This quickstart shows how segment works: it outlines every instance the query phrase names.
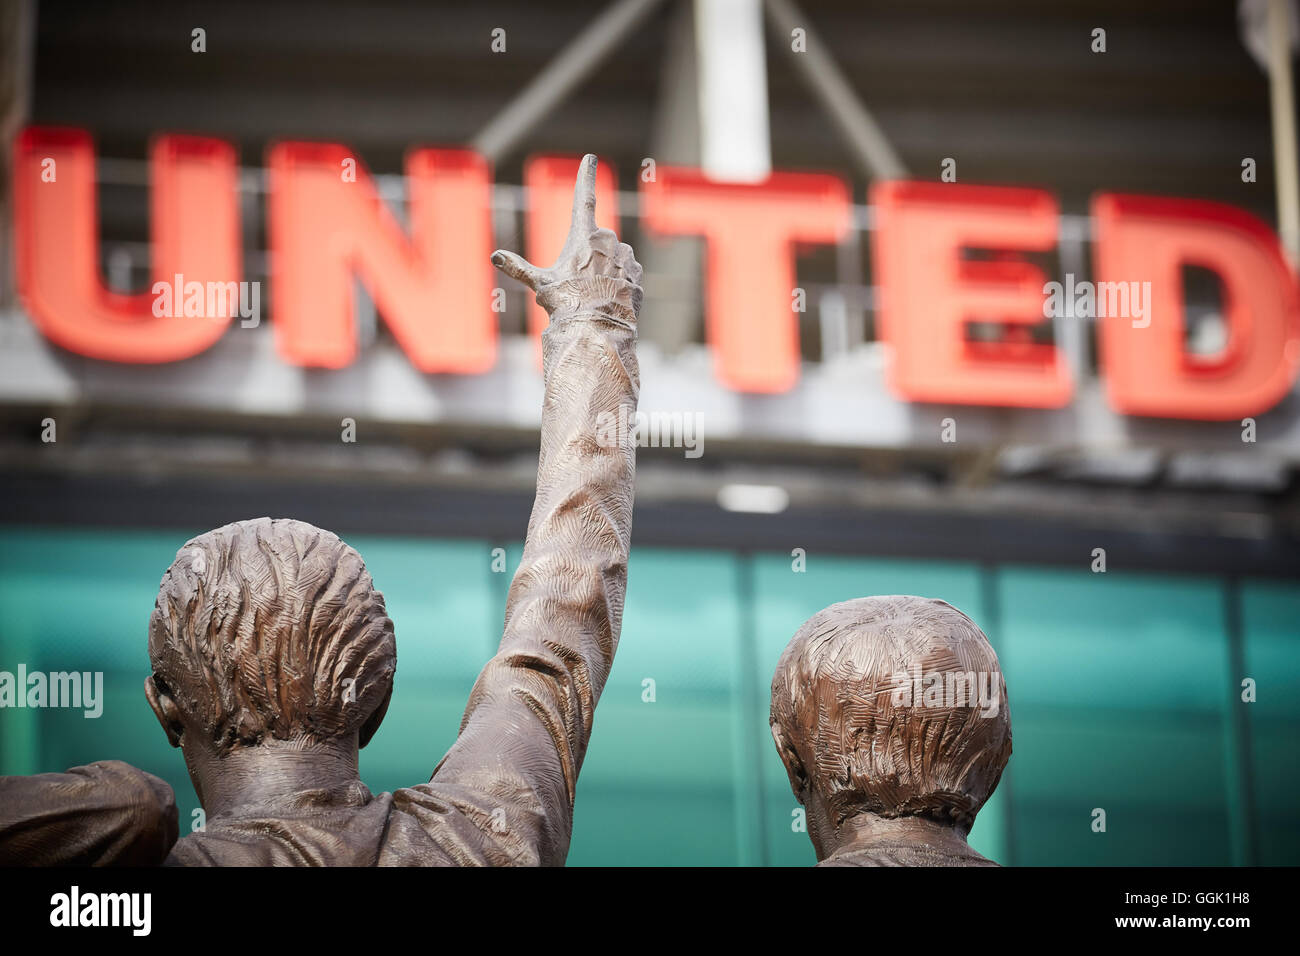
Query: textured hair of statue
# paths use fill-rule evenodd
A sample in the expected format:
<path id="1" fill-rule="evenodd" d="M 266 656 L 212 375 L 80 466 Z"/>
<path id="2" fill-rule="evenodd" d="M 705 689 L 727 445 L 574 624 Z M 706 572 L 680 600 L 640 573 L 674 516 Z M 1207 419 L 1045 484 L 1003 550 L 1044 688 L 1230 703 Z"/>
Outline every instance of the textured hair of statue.
<path id="1" fill-rule="evenodd" d="M 813 616 L 798 631 L 780 658 L 773 680 L 770 719 L 777 746 L 801 803 L 809 788 L 817 788 L 835 825 L 864 810 L 886 818 L 921 815 L 969 830 L 978 811 L 994 790 L 1011 753 L 1011 733 L 1005 686 L 996 654 L 981 630 L 968 616 L 941 600 L 907 596 L 875 596 L 835 604 Z M 976 674 L 985 677 L 993 706 L 951 706 L 953 699 L 927 705 L 910 694 L 917 675 Z"/>
<path id="2" fill-rule="evenodd" d="M 164 575 L 149 625 L 149 650 L 154 679 L 190 717 L 209 730 L 219 753 L 268 739 L 322 741 L 358 732 L 360 746 L 367 744 L 386 712 L 396 665 L 394 628 L 360 555 L 332 533 L 298 520 L 261 518 L 232 523 L 187 541 Z"/>

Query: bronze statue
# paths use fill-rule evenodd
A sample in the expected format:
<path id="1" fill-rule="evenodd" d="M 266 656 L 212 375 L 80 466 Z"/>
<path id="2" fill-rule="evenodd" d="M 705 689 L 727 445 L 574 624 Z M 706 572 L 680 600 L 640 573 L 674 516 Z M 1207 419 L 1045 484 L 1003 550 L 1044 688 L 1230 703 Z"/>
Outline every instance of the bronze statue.
<path id="1" fill-rule="evenodd" d="M 782 654 L 772 682 L 770 729 L 795 795 L 804 808 L 819 865 L 828 866 L 996 866 L 968 846 L 966 838 L 978 812 L 996 787 L 1013 748 L 1006 692 L 997 657 L 984 634 L 970 618 L 944 601 L 908 596 L 883 596 L 850 600 L 824 609 L 802 625 Z"/>
<path id="2" fill-rule="evenodd" d="M 458 738 L 426 784 L 373 796 L 358 778 L 358 751 L 375 734 L 389 703 L 396 661 L 393 624 L 359 554 L 333 534 L 296 520 L 261 518 L 220 527 L 186 543 L 164 576 L 148 630 L 152 674 L 145 682 L 146 695 L 172 745 L 180 748 L 207 818 L 205 829 L 176 841 L 176 810 L 167 784 L 122 763 L 96 764 L 61 774 L 0 778 L 0 863 L 165 863 L 177 865 L 458 865 L 563 864 L 569 846 L 576 781 L 590 737 L 594 711 L 617 648 L 625 594 L 634 486 L 635 444 L 598 441 L 598 418 L 635 412 L 639 387 L 635 346 L 642 271 L 630 247 L 594 223 L 596 158 L 587 154 L 578 173 L 571 229 L 560 257 L 550 269 L 541 269 L 506 251 L 492 254 L 498 268 L 530 287 L 552 318 L 543 345 L 544 400 L 536 497 L 520 565 L 509 589 L 503 639 L 472 690 Z"/>

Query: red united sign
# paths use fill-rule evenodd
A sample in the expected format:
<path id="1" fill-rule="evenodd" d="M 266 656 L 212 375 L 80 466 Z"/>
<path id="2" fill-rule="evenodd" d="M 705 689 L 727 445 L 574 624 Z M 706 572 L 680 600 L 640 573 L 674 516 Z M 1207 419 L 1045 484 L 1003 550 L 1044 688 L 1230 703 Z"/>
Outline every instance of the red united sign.
<path id="1" fill-rule="evenodd" d="M 1023 335 L 996 342 L 972 342 L 966 327 L 979 320 L 1025 331 L 1046 321 L 1045 294 L 1097 318 L 1101 370 L 1111 405 L 1124 414 L 1215 420 L 1265 413 L 1289 393 L 1300 365 L 1300 320 L 1295 279 L 1269 226 L 1239 209 L 1218 203 L 1103 193 L 1094 200 L 1094 280 L 1063 289 L 1019 253 L 1051 251 L 1057 240 L 1060 210 L 1044 190 L 914 182 L 884 182 L 870 191 L 877 218 L 873 253 L 880 336 L 890 347 L 889 382 L 906 401 L 1053 408 L 1070 402 L 1075 386 L 1061 351 Z M 357 358 L 353 282 L 361 280 L 409 361 L 422 372 L 473 375 L 491 369 L 498 357 L 490 212 L 492 172 L 484 157 L 464 149 L 415 149 L 405 159 L 410 228 L 397 222 L 353 152 L 340 145 L 284 141 L 269 149 L 268 231 L 276 307 L 273 326 L 278 355 L 294 365 L 340 369 Z M 695 169 L 660 167 L 654 181 L 640 183 L 644 223 L 655 234 L 702 236 L 707 248 L 706 332 L 720 382 L 738 392 L 781 393 L 796 387 L 800 373 L 798 316 L 792 307 L 796 247 L 841 242 L 852 226 L 849 185 L 833 175 L 779 172 L 752 186 L 711 182 Z M 18 287 L 33 322 L 50 341 L 81 355 L 118 363 L 166 363 L 191 357 L 211 347 L 226 331 L 226 322 L 197 322 L 182 308 L 157 308 L 157 295 L 114 293 L 100 278 L 94 146 L 84 130 L 28 128 L 17 139 L 14 184 Z M 153 275 L 164 286 L 181 277 L 202 287 L 238 285 L 241 260 L 236 150 L 223 140 L 164 134 L 151 147 L 151 242 Z M 576 159 L 542 156 L 525 166 L 530 205 L 526 234 L 531 258 L 549 262 L 548 236 L 563 235 Z M 1189 265 L 1211 270 L 1222 283 L 1227 346 L 1212 357 L 1187 351 L 1181 269 Z M 605 164 L 597 187 L 601 224 L 616 227 L 615 176 Z M 992 250 L 996 258 L 970 259 L 971 249 Z"/>

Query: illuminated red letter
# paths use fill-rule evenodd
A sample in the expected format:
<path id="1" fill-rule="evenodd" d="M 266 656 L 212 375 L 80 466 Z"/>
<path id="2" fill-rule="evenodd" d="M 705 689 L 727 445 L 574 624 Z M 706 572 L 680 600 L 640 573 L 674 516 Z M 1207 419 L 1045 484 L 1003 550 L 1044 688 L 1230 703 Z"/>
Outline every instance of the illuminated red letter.
<path id="1" fill-rule="evenodd" d="M 269 227 L 276 284 L 274 322 L 280 355 L 295 364 L 336 368 L 350 364 L 357 350 L 352 282 L 359 276 L 402 349 L 421 372 L 478 374 L 495 362 L 497 326 L 491 303 L 493 279 L 491 262 L 490 173 L 486 160 L 470 151 L 423 149 L 408 154 L 406 167 L 411 235 L 409 241 L 355 154 L 340 145 L 290 142 L 274 145 L 267 158 L 270 171 Z"/>
<path id="2" fill-rule="evenodd" d="M 726 386 L 741 391 L 774 393 L 790 390 L 798 381 L 800 366 L 797 316 L 793 308 L 795 277 L 793 244 L 797 242 L 832 244 L 840 241 L 851 225 L 850 191 L 841 179 L 827 174 L 774 173 L 762 183 L 749 185 L 709 182 L 697 170 L 659 166 L 656 182 L 642 185 L 646 227 L 665 235 L 700 234 L 707 240 L 707 293 L 705 315 L 709 341 L 714 349 L 718 376 Z"/>
<path id="3" fill-rule="evenodd" d="M 1275 406 L 1295 383 L 1299 353 L 1295 281 L 1272 231 L 1258 219 L 1231 206 L 1204 201 L 1103 194 L 1095 200 L 1097 282 L 1150 283 L 1146 317 L 1140 322 L 1126 315 L 1100 317 L 1100 354 L 1110 402 L 1115 409 L 1128 414 L 1227 421 L 1261 413 Z M 1202 359 L 1188 354 L 1184 346 L 1184 310 L 1181 267 L 1198 266 L 1219 274 L 1229 341 L 1222 354 Z"/>
<path id="4" fill-rule="evenodd" d="M 523 175 L 527 198 L 526 231 L 526 253 L 529 260 L 543 267 L 548 266 L 558 257 L 569 229 L 575 180 L 582 156 L 547 156 L 531 157 L 525 164 Z M 618 218 L 616 177 L 611 165 L 602 160 L 597 170 L 596 194 L 597 198 L 596 213 L 598 226 L 618 232 Z M 534 302 L 530 307 L 529 329 L 536 339 L 548 325 L 548 317 L 544 309 Z"/>
<path id="5" fill-rule="evenodd" d="M 100 279 L 94 147 L 88 134 L 79 130 L 30 127 L 17 139 L 14 175 L 16 253 L 18 288 L 33 322 L 51 341 L 73 352 L 100 359 L 128 363 L 174 362 L 202 352 L 222 336 L 229 322 L 185 315 L 183 308 L 155 315 L 153 292 L 126 294 L 106 289 Z M 171 286 L 180 275 L 184 285 L 237 282 L 241 279 L 235 148 L 222 140 L 163 135 L 151 148 L 151 253 L 153 278 Z"/>
<path id="6" fill-rule="evenodd" d="M 1042 190 L 913 182 L 886 182 L 871 189 L 877 224 L 874 246 L 880 337 L 894 348 L 889 373 L 891 386 L 904 398 L 917 401 L 1055 408 L 1068 403 L 1073 388 L 1064 358 L 1054 346 L 1024 342 L 978 343 L 968 341 L 966 325 L 976 321 L 1032 326 L 1044 322 L 1044 273 L 1021 259 L 975 260 L 963 258 L 963 249 L 1046 250 L 1055 246 L 1059 214 L 1053 197 Z"/>

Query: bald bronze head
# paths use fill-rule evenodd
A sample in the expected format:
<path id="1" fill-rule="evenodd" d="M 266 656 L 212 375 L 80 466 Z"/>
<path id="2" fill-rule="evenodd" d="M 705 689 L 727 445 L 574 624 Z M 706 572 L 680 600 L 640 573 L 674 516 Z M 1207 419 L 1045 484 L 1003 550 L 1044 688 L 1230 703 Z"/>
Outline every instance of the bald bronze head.
<path id="1" fill-rule="evenodd" d="M 994 790 L 1012 751 L 1006 692 L 997 657 L 984 634 L 968 616 L 941 600 L 907 596 L 876 596 L 839 603 L 816 614 L 801 627 L 782 654 L 772 682 L 770 729 L 796 796 L 807 810 L 810 834 L 822 860 L 864 827 L 882 835 L 899 829 L 881 821 L 910 821 L 906 832 L 952 832 L 964 840 L 978 812 Z"/>

